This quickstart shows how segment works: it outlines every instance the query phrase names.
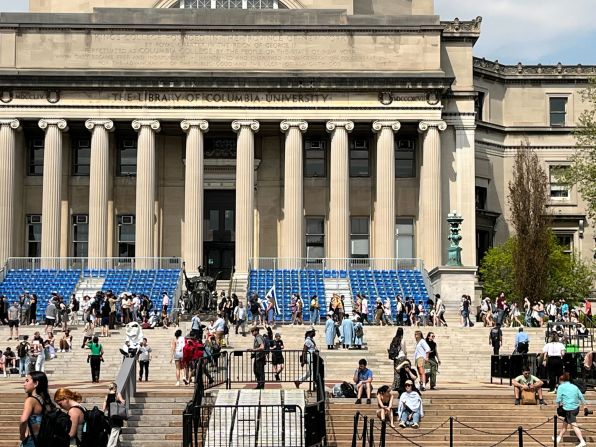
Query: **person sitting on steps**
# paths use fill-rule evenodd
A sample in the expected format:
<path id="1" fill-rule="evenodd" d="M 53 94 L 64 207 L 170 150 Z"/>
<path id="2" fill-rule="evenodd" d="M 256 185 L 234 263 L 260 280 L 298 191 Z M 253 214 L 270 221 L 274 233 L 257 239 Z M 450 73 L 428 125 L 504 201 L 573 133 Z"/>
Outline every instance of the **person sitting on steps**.
<path id="1" fill-rule="evenodd" d="M 367 399 L 366 403 L 371 404 L 372 383 L 373 379 L 373 374 L 371 370 L 367 368 L 367 363 L 366 359 L 360 359 L 358 368 L 354 374 L 353 380 L 356 385 L 357 395 L 357 399 L 354 404 L 361 404 L 361 399 L 364 392 Z"/>
<path id="2" fill-rule="evenodd" d="M 515 401 L 515 405 L 520 405 L 522 391 L 531 391 L 538 394 L 539 401 L 540 405 L 547 405 L 543 399 L 543 395 L 542 390 L 543 382 L 536 377 L 530 374 L 530 370 L 528 367 L 524 367 L 521 375 L 515 378 L 512 382 L 514 389 Z"/>

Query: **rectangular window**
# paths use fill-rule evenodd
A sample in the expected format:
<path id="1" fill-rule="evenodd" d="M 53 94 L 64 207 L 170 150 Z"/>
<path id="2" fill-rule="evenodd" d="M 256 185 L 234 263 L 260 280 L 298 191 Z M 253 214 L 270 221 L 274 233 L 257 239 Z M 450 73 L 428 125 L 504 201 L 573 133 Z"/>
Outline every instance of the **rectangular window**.
<path id="1" fill-rule="evenodd" d="M 566 124 L 567 102 L 567 98 L 563 97 L 549 97 L 550 117 L 550 126 L 565 126 Z"/>
<path id="2" fill-rule="evenodd" d="M 28 141 L 27 174 L 30 176 L 43 176 L 44 147 L 44 138 L 33 138 Z"/>
<path id="3" fill-rule="evenodd" d="M 350 240 L 350 254 L 352 258 L 369 258 L 369 217 L 350 217 L 350 224 L 351 229 Z"/>
<path id="4" fill-rule="evenodd" d="M 137 160 L 137 138 L 130 136 L 132 137 L 123 137 L 118 140 L 117 156 L 118 176 L 136 176 Z"/>
<path id="5" fill-rule="evenodd" d="M 324 217 L 306 217 L 306 253 L 308 259 L 320 259 L 325 257 L 325 250 Z"/>
<path id="6" fill-rule="evenodd" d="M 90 172 L 90 157 L 91 155 L 90 138 L 74 138 L 72 141 L 72 174 L 78 176 L 89 176 Z"/>
<path id="7" fill-rule="evenodd" d="M 349 161 L 350 177 L 369 177 L 369 141 L 364 138 L 350 138 L 349 145 L 349 155 L 350 159 Z"/>
<path id="8" fill-rule="evenodd" d="M 477 186 L 475 188 L 475 208 L 478 210 L 486 210 L 487 198 L 487 187 Z"/>
<path id="9" fill-rule="evenodd" d="M 410 178 L 415 177 L 415 155 L 416 143 L 414 139 L 396 139 L 395 144 L 395 168 L 396 178 Z"/>
<path id="10" fill-rule="evenodd" d="M 483 113 L 485 97 L 485 92 L 476 92 L 475 104 L 476 120 L 481 121 L 483 121 Z"/>
<path id="11" fill-rule="evenodd" d="M 573 252 L 574 246 L 574 234 L 554 233 L 557 240 L 558 245 L 562 247 L 564 253 L 570 256 Z"/>
<path id="12" fill-rule="evenodd" d="M 306 177 L 325 177 L 326 173 L 327 141 L 320 139 L 307 139 L 305 142 L 305 152 L 304 175 Z"/>
<path id="13" fill-rule="evenodd" d="M 135 216 L 131 215 L 120 215 L 118 218 L 118 257 L 135 257 Z"/>
<path id="14" fill-rule="evenodd" d="M 27 257 L 41 257 L 41 215 L 28 215 L 26 219 L 26 249 Z"/>
<path id="15" fill-rule="evenodd" d="M 561 180 L 561 175 L 566 172 L 570 168 L 567 166 L 562 166 L 549 166 L 549 184 L 550 196 L 551 200 L 568 200 L 570 197 L 570 186 Z"/>
<path id="16" fill-rule="evenodd" d="M 396 252 L 397 258 L 402 259 L 414 258 L 414 224 L 412 218 L 396 218 Z"/>
<path id="17" fill-rule="evenodd" d="M 72 237 L 73 257 L 88 257 L 88 215 L 72 215 Z"/>

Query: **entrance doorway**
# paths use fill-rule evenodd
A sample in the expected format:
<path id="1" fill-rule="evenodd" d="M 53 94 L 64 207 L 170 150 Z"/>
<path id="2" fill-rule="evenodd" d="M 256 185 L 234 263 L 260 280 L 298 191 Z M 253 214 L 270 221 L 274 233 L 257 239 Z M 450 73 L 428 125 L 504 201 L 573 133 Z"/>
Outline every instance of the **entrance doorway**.
<path id="1" fill-rule="evenodd" d="M 214 277 L 220 272 L 220 279 L 230 279 L 235 261 L 235 190 L 206 190 L 204 198 L 204 207 L 205 211 L 204 220 L 205 233 L 204 242 L 204 256 L 203 265 L 208 275 Z"/>

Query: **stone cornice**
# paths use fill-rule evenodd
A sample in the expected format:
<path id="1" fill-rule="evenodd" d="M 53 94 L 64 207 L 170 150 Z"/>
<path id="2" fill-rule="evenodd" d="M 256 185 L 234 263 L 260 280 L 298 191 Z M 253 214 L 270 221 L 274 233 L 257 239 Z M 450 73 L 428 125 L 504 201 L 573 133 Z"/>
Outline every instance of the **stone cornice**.
<path id="1" fill-rule="evenodd" d="M 482 18 L 483 17 L 479 16 L 475 19 L 470 21 L 462 21 L 457 17 L 452 21 L 441 21 L 441 25 L 443 28 L 443 37 L 451 40 L 466 39 L 472 40 L 474 42 L 480 37 Z"/>
<path id="2" fill-rule="evenodd" d="M 596 65 L 564 65 L 560 63 L 553 65 L 544 65 L 540 64 L 534 65 L 523 65 L 521 62 L 515 65 L 508 65 L 500 64 L 498 60 L 492 61 L 482 58 L 473 58 L 474 75 L 485 75 L 489 77 L 508 80 L 541 79 L 545 80 L 550 79 L 586 79 L 592 76 L 596 76 Z"/>

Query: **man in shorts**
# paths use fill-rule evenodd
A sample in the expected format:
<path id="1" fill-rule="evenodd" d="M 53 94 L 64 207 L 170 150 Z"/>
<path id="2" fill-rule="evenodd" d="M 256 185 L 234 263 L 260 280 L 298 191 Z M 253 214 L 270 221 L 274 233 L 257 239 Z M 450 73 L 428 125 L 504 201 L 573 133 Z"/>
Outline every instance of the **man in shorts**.
<path id="1" fill-rule="evenodd" d="M 45 331 L 47 335 L 50 332 L 52 332 L 55 325 L 58 311 L 54 301 L 53 296 L 46 307 L 45 316 L 45 322 L 46 326 Z"/>
<path id="2" fill-rule="evenodd" d="M 16 301 L 14 301 L 12 306 L 7 310 L 8 318 L 8 323 L 10 330 L 10 336 L 8 339 L 9 341 L 13 339 L 18 340 L 19 334 L 18 336 L 20 313 L 19 303 Z"/>
<path id="3" fill-rule="evenodd" d="M 532 391 L 538 394 L 539 400 L 540 405 L 546 405 L 543 399 L 542 389 L 543 383 L 540 379 L 530 374 L 530 368 L 524 367 L 522 374 L 515 378 L 512 382 L 514 389 L 515 401 L 515 405 L 520 405 L 522 391 Z"/>
<path id="4" fill-rule="evenodd" d="M 362 398 L 364 394 L 367 398 L 366 403 L 369 404 L 371 403 L 372 384 L 373 378 L 373 374 L 371 370 L 367 368 L 367 363 L 366 359 L 360 359 L 359 362 L 358 369 L 355 371 L 353 380 L 356 386 L 357 394 L 357 399 L 354 404 L 360 404 Z"/>
<path id="5" fill-rule="evenodd" d="M 425 366 L 426 362 L 428 362 L 431 349 L 426 341 L 423 336 L 422 331 L 416 331 L 415 334 L 416 343 L 415 354 L 415 364 L 417 369 L 420 382 L 420 391 L 425 391 L 426 373 Z"/>

